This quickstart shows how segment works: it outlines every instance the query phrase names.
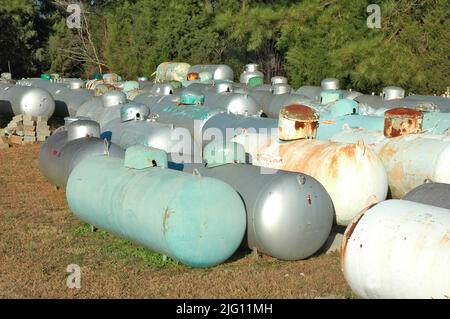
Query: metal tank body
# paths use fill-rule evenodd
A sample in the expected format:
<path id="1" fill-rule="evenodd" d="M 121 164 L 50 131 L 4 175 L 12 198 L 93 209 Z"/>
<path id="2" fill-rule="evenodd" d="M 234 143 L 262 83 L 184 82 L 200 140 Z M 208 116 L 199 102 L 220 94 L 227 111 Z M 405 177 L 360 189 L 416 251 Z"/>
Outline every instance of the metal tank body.
<path id="1" fill-rule="evenodd" d="M 353 114 L 334 117 L 331 113 L 320 113 L 319 125 L 317 129 L 317 139 L 322 140 L 328 140 L 338 133 L 343 129 L 344 125 L 354 128 L 364 128 L 369 130 L 378 131 L 383 131 L 384 127 L 384 117 L 368 116 Z"/>
<path id="2" fill-rule="evenodd" d="M 128 239 L 149 249 L 171 257 L 191 267 L 211 267 L 224 262 L 235 252 L 242 242 L 246 227 L 246 217 L 244 205 L 238 194 L 230 186 L 219 180 L 185 173 L 159 167 L 140 169 L 125 166 L 129 152 L 132 148 L 128 148 L 125 160 L 106 156 L 94 156 L 84 160 L 71 172 L 66 191 L 69 207 L 77 217 L 97 227 Z M 150 157 L 145 160 L 150 163 L 154 160 Z"/>
<path id="3" fill-rule="evenodd" d="M 219 179 L 232 186 L 240 195 L 244 201 L 247 213 L 247 244 L 250 249 L 256 250 L 282 260 L 296 260 L 308 258 L 320 249 L 328 237 L 330 233 L 334 217 L 333 205 L 328 194 L 322 185 L 313 178 L 307 175 L 278 170 L 275 174 L 261 174 L 261 168 L 245 164 L 228 164 L 210 168 L 203 164 L 169 163 L 169 167 L 191 173 L 196 169 L 201 175 Z"/>
<path id="4" fill-rule="evenodd" d="M 48 91 L 53 97 L 55 101 L 55 109 L 54 116 L 57 117 L 76 116 L 77 111 L 80 106 L 87 101 L 91 100 L 94 97 L 93 92 L 83 88 L 75 89 L 68 88 L 68 84 L 64 84 L 38 79 L 26 79 L 21 81 L 20 80 L 21 85 L 36 87 L 42 88 Z"/>
<path id="5" fill-rule="evenodd" d="M 155 82 L 157 83 L 175 81 L 180 81 L 185 80 L 191 66 L 187 63 L 181 62 L 164 62 L 159 64 L 155 72 Z"/>
<path id="6" fill-rule="evenodd" d="M 0 115 L 7 117 L 11 117 L 15 115 L 22 114 L 37 116 L 44 116 L 51 117 L 55 110 L 55 102 L 51 94 L 44 89 L 28 87 L 23 87 L 18 85 L 6 84 L 0 83 Z"/>
<path id="7" fill-rule="evenodd" d="M 449 247 L 450 239 L 450 210 L 428 205 L 402 200 L 389 200 L 380 203 L 362 213 L 347 229 L 344 235 L 341 253 L 342 268 L 347 282 L 351 288 L 359 297 L 366 298 L 397 299 L 421 299 L 426 298 L 445 299 L 450 297 L 450 251 Z"/>
<path id="8" fill-rule="evenodd" d="M 249 80 L 254 77 L 258 77 L 262 79 L 264 79 L 264 74 L 260 71 L 258 69 L 258 64 L 251 63 L 246 65 L 245 66 L 243 73 L 241 73 L 239 82 L 243 84 L 248 84 Z"/>
<path id="9" fill-rule="evenodd" d="M 236 136 L 248 132 L 264 134 L 269 134 L 277 136 L 278 132 L 278 121 L 274 119 L 263 118 L 254 116 L 244 116 L 225 113 L 221 113 L 210 117 L 202 127 L 202 134 L 204 141 L 210 140 L 212 136 L 218 135 L 228 141 L 232 140 Z"/>
<path id="10" fill-rule="evenodd" d="M 442 183 L 426 182 L 410 191 L 401 199 L 434 206 L 439 207 L 450 210 L 450 184 L 446 183 Z"/>
<path id="11" fill-rule="evenodd" d="M 335 78 L 326 78 L 321 81 L 321 86 L 322 90 L 339 90 L 339 80 Z"/>
<path id="12" fill-rule="evenodd" d="M 413 94 L 406 97 L 405 96 L 405 100 L 412 100 L 416 101 L 432 103 L 436 105 L 441 111 L 441 112 L 450 113 L 450 98 L 448 97 L 435 96 L 427 95 L 417 95 Z"/>
<path id="13" fill-rule="evenodd" d="M 283 142 L 276 137 L 261 136 L 256 134 L 243 134 L 236 137 L 233 141 L 240 143 L 251 156 L 253 165 L 308 174 L 318 180 L 325 188 L 332 198 L 336 215 L 336 221 L 338 225 L 348 225 L 355 216 L 368 205 L 369 201 L 373 198 L 379 201 L 386 199 L 388 188 L 388 183 L 386 171 L 380 159 L 361 142 L 354 144 L 346 144 L 328 141 L 308 140 L 299 140 Z"/>
<path id="14" fill-rule="evenodd" d="M 115 119 L 120 118 L 120 110 L 124 105 L 131 104 L 138 104 L 134 102 L 127 102 L 125 94 L 123 92 L 115 91 L 107 91 L 103 96 L 94 98 L 91 100 L 83 104 L 78 110 L 76 114 L 78 116 L 82 116 L 87 117 L 99 123 L 102 129 L 106 124 Z"/>
<path id="15" fill-rule="evenodd" d="M 390 139 L 381 148 L 378 154 L 384 165 L 388 174 L 391 194 L 393 198 L 401 198 L 408 192 L 414 188 L 422 184 L 425 180 L 429 179 L 436 182 L 450 183 L 450 136 L 446 135 L 412 134 Z"/>
<path id="16" fill-rule="evenodd" d="M 291 104 L 305 104 L 305 102 L 311 102 L 307 97 L 303 95 L 286 93 L 282 94 L 274 94 L 270 92 L 260 91 L 253 91 L 249 93 L 258 103 L 261 107 L 263 112 L 267 117 L 274 118 L 278 118 L 280 110 L 284 107 Z"/>
<path id="17" fill-rule="evenodd" d="M 89 120 L 79 120 L 69 124 L 69 131 L 61 131 L 53 134 L 42 144 L 39 156 L 39 167 L 41 172 L 47 179 L 52 184 L 59 187 L 65 187 L 69 176 L 74 167 L 82 160 L 91 156 L 103 154 L 107 151 L 113 156 L 124 158 L 124 151 L 119 147 L 113 144 L 105 145 L 105 141 L 99 138 L 99 131 L 98 124 Z M 81 138 L 80 132 L 89 132 Z M 68 135 L 79 137 L 70 140 Z M 86 130 L 83 126 L 89 126 L 90 129 Z M 97 125 L 97 129 L 93 126 Z M 75 131 L 72 134 L 71 130 Z"/>
<path id="18" fill-rule="evenodd" d="M 254 115 L 258 113 L 261 109 L 256 100 L 251 96 L 247 94 L 236 93 L 222 92 L 224 93 L 219 93 L 209 99 L 207 105 L 211 107 L 224 108 L 227 112 L 235 114 L 246 115 Z"/>
<path id="19" fill-rule="evenodd" d="M 207 72 L 213 75 L 213 80 L 226 80 L 233 81 L 234 79 L 234 73 L 232 69 L 227 65 L 222 64 L 212 65 L 203 64 L 199 65 L 194 65 L 189 68 L 188 73 L 198 73 Z"/>
<path id="20" fill-rule="evenodd" d="M 294 92 L 297 94 L 302 95 L 317 102 L 320 100 L 320 94 L 322 90 L 323 89 L 319 86 L 303 86 L 301 87 Z"/>
<path id="21" fill-rule="evenodd" d="M 201 151 L 198 145 L 192 139 L 191 135 L 181 138 L 174 132 L 173 125 L 160 123 L 154 121 L 138 120 L 134 120 L 123 122 L 119 119 L 115 119 L 107 124 L 102 128 L 102 138 L 107 138 L 108 140 L 126 150 L 129 146 L 140 145 L 157 148 L 168 152 L 181 152 L 185 154 L 201 155 Z M 180 148 L 186 144 L 188 148 Z M 187 138 L 190 140 L 181 140 Z"/>

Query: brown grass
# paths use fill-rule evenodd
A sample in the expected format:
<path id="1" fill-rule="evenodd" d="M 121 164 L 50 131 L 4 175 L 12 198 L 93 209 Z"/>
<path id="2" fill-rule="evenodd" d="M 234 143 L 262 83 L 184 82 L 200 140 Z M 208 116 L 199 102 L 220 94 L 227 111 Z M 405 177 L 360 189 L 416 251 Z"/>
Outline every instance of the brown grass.
<path id="1" fill-rule="evenodd" d="M 67 206 L 64 191 L 55 189 L 39 172 L 38 161 L 39 144 L 24 146 L 17 146 L 0 151 L 0 297 L 5 298 L 211 298 L 311 298 L 331 296 L 339 298 L 353 297 L 340 269 L 339 253 L 324 255 L 297 262 L 283 262 L 266 256 L 258 257 L 246 251 L 240 251 L 229 262 L 211 269 L 192 269 L 172 261 L 163 262 L 160 255 L 101 231 L 92 233 L 87 225 L 73 216 Z M 81 290 L 66 288 L 66 266 L 74 262 L 82 267 Z"/>

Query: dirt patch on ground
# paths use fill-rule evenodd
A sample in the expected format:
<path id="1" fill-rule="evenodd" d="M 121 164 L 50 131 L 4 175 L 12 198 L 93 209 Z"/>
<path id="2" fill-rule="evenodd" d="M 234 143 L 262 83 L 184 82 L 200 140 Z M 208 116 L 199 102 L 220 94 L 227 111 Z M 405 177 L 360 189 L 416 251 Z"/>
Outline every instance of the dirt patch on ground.
<path id="1" fill-rule="evenodd" d="M 209 269 L 192 269 L 170 260 L 163 261 L 161 255 L 149 251 L 103 231 L 91 232 L 90 227 L 73 216 L 68 209 L 64 191 L 58 190 L 46 181 L 38 169 L 39 144 L 23 146 L 16 146 L 9 149 L 0 150 L 0 297 L 7 298 L 176 298 L 307 298 L 325 297 L 348 298 L 353 297 L 340 269 L 339 253 L 324 255 L 297 262 L 284 262 L 266 256 L 258 257 L 246 250 L 240 250 L 228 263 Z M 69 264 L 78 264 L 81 268 L 81 289 L 68 289 L 66 285 L 66 269 Z"/>

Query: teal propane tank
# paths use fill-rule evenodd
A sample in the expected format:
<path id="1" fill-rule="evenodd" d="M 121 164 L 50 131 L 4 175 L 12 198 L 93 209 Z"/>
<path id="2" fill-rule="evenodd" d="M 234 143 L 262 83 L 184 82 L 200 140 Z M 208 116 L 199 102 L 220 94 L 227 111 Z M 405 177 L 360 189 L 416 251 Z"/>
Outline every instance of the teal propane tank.
<path id="1" fill-rule="evenodd" d="M 161 159 L 168 158 L 161 154 L 161 150 L 148 148 L 141 146 L 132 146 L 126 150 L 125 160 L 106 156 L 94 156 L 79 163 L 72 172 L 68 181 L 66 192 L 69 207 L 77 217 L 93 225 L 142 245 L 152 250 L 171 257 L 187 265 L 194 267 L 212 267 L 225 261 L 237 250 L 243 239 L 246 228 L 246 214 L 242 199 L 232 187 L 217 179 L 166 169 L 168 163 L 161 163 Z M 142 156 L 149 167 L 141 169 L 143 160 L 138 158 Z"/>

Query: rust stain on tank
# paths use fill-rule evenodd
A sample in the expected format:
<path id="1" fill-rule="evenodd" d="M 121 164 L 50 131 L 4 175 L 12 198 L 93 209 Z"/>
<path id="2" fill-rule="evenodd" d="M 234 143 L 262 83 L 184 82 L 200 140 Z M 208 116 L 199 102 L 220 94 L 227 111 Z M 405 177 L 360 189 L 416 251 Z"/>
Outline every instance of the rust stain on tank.
<path id="1" fill-rule="evenodd" d="M 448 232 L 446 233 L 445 233 L 440 242 L 440 244 L 445 245 L 446 245 L 450 246 L 450 237 Z"/>
<path id="2" fill-rule="evenodd" d="M 170 212 L 170 210 L 168 207 L 164 209 L 163 218 L 163 233 L 165 234 L 168 229 L 168 221 L 173 212 Z"/>
<path id="3" fill-rule="evenodd" d="M 413 109 L 405 108 L 394 108 L 389 110 L 384 113 L 384 135 L 387 137 L 396 137 L 405 135 L 410 134 L 414 134 L 421 133 L 422 129 L 423 113 L 419 111 Z"/>
<path id="4" fill-rule="evenodd" d="M 199 78 L 199 73 L 195 72 L 190 72 L 192 73 L 188 73 L 187 76 L 187 80 L 189 81 L 198 80 Z"/>
<path id="5" fill-rule="evenodd" d="M 377 204 L 378 203 L 372 203 L 360 212 L 360 213 L 351 223 L 347 228 L 344 233 L 341 248 L 341 269 L 344 273 L 345 269 L 345 262 L 346 250 L 348 242 L 350 239 L 357 225 L 366 212 Z"/>
<path id="6" fill-rule="evenodd" d="M 319 119 L 319 114 L 309 107 L 301 104 L 291 104 L 280 109 L 279 118 L 279 138 L 286 141 L 300 139 L 311 138 L 315 138 Z"/>

